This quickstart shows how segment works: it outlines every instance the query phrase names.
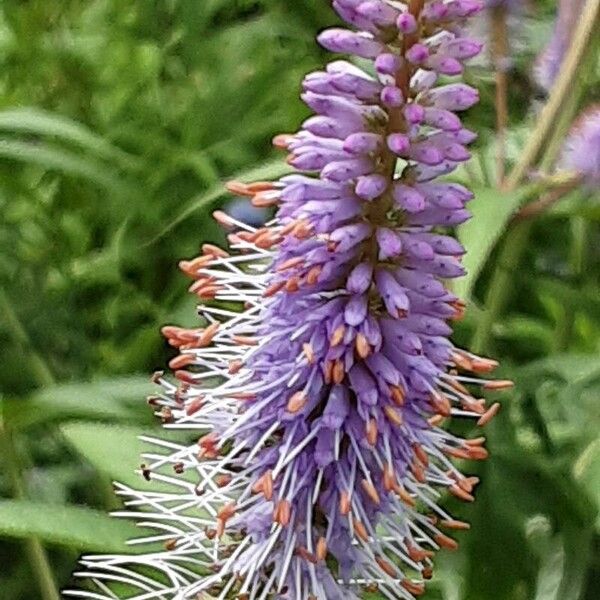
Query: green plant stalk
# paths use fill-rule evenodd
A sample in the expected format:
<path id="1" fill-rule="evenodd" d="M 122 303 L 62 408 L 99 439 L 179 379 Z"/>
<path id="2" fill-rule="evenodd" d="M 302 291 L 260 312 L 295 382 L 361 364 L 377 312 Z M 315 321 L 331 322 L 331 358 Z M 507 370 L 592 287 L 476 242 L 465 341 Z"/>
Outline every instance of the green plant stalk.
<path id="1" fill-rule="evenodd" d="M 0 288 L 0 311 L 16 345 L 27 351 L 29 363 L 35 380 L 42 386 L 47 386 L 55 383 L 54 377 L 48 366 L 34 349 L 25 329 L 22 325 L 11 304 L 4 290 Z M 24 545 L 33 572 L 37 580 L 43 600 L 60 600 L 60 595 L 45 548 L 37 537 L 31 536 L 25 540 Z M 19 455 L 12 433 L 0 421 L 0 435 L 6 467 L 6 472 L 10 480 L 13 494 L 16 499 L 23 499 L 27 496 L 22 477 Z"/>
<path id="2" fill-rule="evenodd" d="M 571 46 L 562 64 L 559 75 L 554 85 L 552 93 L 539 118 L 538 123 L 531 136 L 521 158 L 508 177 L 506 183 L 507 189 L 512 190 L 517 188 L 526 176 L 530 168 L 537 160 L 552 135 L 561 111 L 571 94 L 580 75 L 580 66 L 584 63 L 594 39 L 594 32 L 600 21 L 600 2 L 596 0 L 587 0 L 579 20 L 578 25 L 573 35 Z"/>
<path id="3" fill-rule="evenodd" d="M 60 600 L 60 595 L 45 548 L 37 537 L 33 536 L 26 539 L 24 545 L 34 575 L 37 579 L 42 600 Z M 1 426 L 0 433 L 2 452 L 5 464 L 5 471 L 9 478 L 15 499 L 24 499 L 26 495 L 19 462 L 19 458 L 12 432 Z"/>
<path id="4" fill-rule="evenodd" d="M 493 325 L 509 299 L 514 286 L 514 273 L 519 264 L 522 253 L 527 244 L 531 228 L 531 222 L 524 221 L 514 225 L 507 234 L 495 267 L 492 279 L 487 289 L 485 300 L 485 309 L 481 315 L 472 342 L 472 350 L 476 353 L 484 353 L 489 351 L 490 341 Z"/>
<path id="5" fill-rule="evenodd" d="M 588 241 L 589 233 L 589 225 L 583 216 L 573 217 L 571 224 L 571 232 L 572 242 L 569 262 L 573 279 L 573 286 L 576 291 L 581 289 L 589 245 Z M 574 306 L 569 302 L 560 308 L 561 311 L 557 320 L 555 352 L 564 352 L 569 348 L 573 334 L 575 322 Z"/>

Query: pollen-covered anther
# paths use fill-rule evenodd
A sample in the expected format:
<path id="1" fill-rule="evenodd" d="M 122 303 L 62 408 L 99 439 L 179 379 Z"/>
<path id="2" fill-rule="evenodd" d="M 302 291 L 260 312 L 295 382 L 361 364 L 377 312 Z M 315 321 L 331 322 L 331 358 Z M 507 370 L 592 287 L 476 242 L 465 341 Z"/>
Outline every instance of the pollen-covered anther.
<path id="1" fill-rule="evenodd" d="M 403 418 L 400 412 L 395 408 L 387 404 L 384 408 L 384 412 L 391 423 L 396 426 L 401 426 L 403 423 Z"/>
<path id="2" fill-rule="evenodd" d="M 489 423 L 498 413 L 501 407 L 500 403 L 495 403 L 481 416 L 477 422 L 478 426 L 483 427 Z"/>
<path id="3" fill-rule="evenodd" d="M 187 275 L 192 278 L 196 278 L 200 269 L 207 267 L 214 259 L 214 257 L 210 255 L 204 255 L 195 258 L 191 260 L 183 260 L 178 263 L 180 270 Z"/>
<path id="4" fill-rule="evenodd" d="M 406 590 L 410 593 L 415 596 L 422 596 L 425 592 L 425 585 L 421 582 L 414 582 L 408 579 L 405 579 L 401 581 L 400 585 Z"/>
<path id="5" fill-rule="evenodd" d="M 418 459 L 423 466 L 427 467 L 429 464 L 429 458 L 426 452 L 421 444 L 415 443 L 413 446 L 413 450 L 417 459 Z"/>
<path id="6" fill-rule="evenodd" d="M 300 412 L 304 407 L 307 401 L 307 397 L 306 392 L 302 391 L 298 391 L 291 396 L 287 403 L 286 410 L 290 413 L 294 414 Z"/>
<path id="7" fill-rule="evenodd" d="M 324 537 L 320 537 L 317 542 L 316 549 L 316 558 L 320 561 L 324 561 L 327 555 L 327 542 Z"/>
<path id="8" fill-rule="evenodd" d="M 272 145 L 276 148 L 283 150 L 287 150 L 289 146 L 294 140 L 294 134 L 279 134 L 274 137 L 272 141 Z"/>
<path id="9" fill-rule="evenodd" d="M 375 559 L 378 565 L 384 573 L 393 578 L 396 578 L 398 573 L 396 568 L 388 560 L 381 556 L 376 556 Z"/>
<path id="10" fill-rule="evenodd" d="M 302 347 L 304 356 L 305 356 L 309 364 L 314 364 L 315 362 L 315 355 L 314 351 L 312 347 L 309 343 L 304 343 Z"/>
<path id="11" fill-rule="evenodd" d="M 437 544 L 443 548 L 450 550 L 457 550 L 459 546 L 458 542 L 452 538 L 440 532 L 439 532 L 433 537 Z"/>
<path id="12" fill-rule="evenodd" d="M 215 483 L 219 488 L 223 488 L 228 486 L 231 482 L 233 478 L 231 474 L 220 474 L 215 477 Z"/>
<path id="13" fill-rule="evenodd" d="M 232 502 L 225 505 L 219 510 L 217 514 L 217 518 L 216 535 L 220 538 L 224 533 L 226 527 L 227 521 L 235 515 L 237 511 L 237 507 L 235 503 Z"/>
<path id="14" fill-rule="evenodd" d="M 259 340 L 257 338 L 248 336 L 238 335 L 233 335 L 231 338 L 234 343 L 241 346 L 256 346 L 259 344 Z"/>
<path id="15" fill-rule="evenodd" d="M 450 493 L 459 499 L 468 502 L 474 502 L 474 496 L 468 492 L 463 489 L 459 484 L 455 484 L 448 487 L 448 491 L 449 489 Z"/>
<path id="16" fill-rule="evenodd" d="M 346 373 L 343 361 L 341 359 L 337 359 L 333 365 L 332 374 L 332 378 L 333 382 L 337 384 L 341 384 L 344 380 Z"/>
<path id="17" fill-rule="evenodd" d="M 276 505 L 273 516 L 273 521 L 278 523 L 285 527 L 290 523 L 291 515 L 291 503 L 287 500 L 280 500 Z"/>
<path id="18" fill-rule="evenodd" d="M 234 375 L 238 373 L 243 367 L 244 363 L 241 360 L 237 359 L 229 362 L 228 367 L 228 372 L 230 375 Z"/>
<path id="19" fill-rule="evenodd" d="M 295 551 L 297 555 L 306 561 L 312 564 L 318 563 L 317 558 L 314 554 L 310 552 L 303 546 L 298 546 Z"/>
<path id="20" fill-rule="evenodd" d="M 346 328 L 344 325 L 340 325 L 333 333 L 330 339 L 330 343 L 331 347 L 335 347 L 339 345 L 343 340 L 346 332 Z"/>
<path id="21" fill-rule="evenodd" d="M 405 392 L 403 388 L 399 386 L 391 386 L 390 389 L 391 393 L 391 397 L 395 404 L 400 407 L 404 406 L 406 400 L 406 396 Z"/>
<path id="22" fill-rule="evenodd" d="M 368 442 L 371 446 L 375 446 L 377 442 L 378 435 L 378 431 L 377 422 L 375 419 L 370 419 L 366 425 L 366 437 Z"/>
<path id="23" fill-rule="evenodd" d="M 340 494 L 339 507 L 340 515 L 345 516 L 349 514 L 351 509 L 351 495 L 346 491 L 342 491 Z"/>
<path id="24" fill-rule="evenodd" d="M 352 523 L 356 536 L 360 539 L 365 542 L 369 542 L 369 536 L 367 530 L 365 526 L 361 521 L 357 519 L 352 519 Z"/>
<path id="25" fill-rule="evenodd" d="M 190 365 L 194 363 L 196 359 L 194 355 L 190 354 L 181 354 L 174 358 L 169 361 L 169 367 L 172 369 L 179 369 Z"/>
<path id="26" fill-rule="evenodd" d="M 435 411 L 440 415 L 444 417 L 448 417 L 451 416 L 452 407 L 450 402 L 446 395 L 436 392 L 432 392 L 430 399 L 432 405 Z"/>
<path id="27" fill-rule="evenodd" d="M 410 495 L 410 494 L 403 486 L 399 486 L 395 490 L 399 498 L 408 506 L 412 508 L 416 507 L 416 501 L 414 497 Z"/>
<path id="28" fill-rule="evenodd" d="M 440 521 L 440 525 L 446 528 L 456 530 L 469 530 L 471 526 L 469 523 L 451 519 L 453 520 L 444 520 Z"/>
<path id="29" fill-rule="evenodd" d="M 267 501 L 271 500 L 273 496 L 273 483 L 272 472 L 273 471 L 269 470 L 262 475 L 254 484 L 252 487 L 252 492 L 257 493 L 262 493 Z"/>
<path id="30" fill-rule="evenodd" d="M 483 385 L 483 389 L 492 391 L 510 389 L 514 387 L 514 382 L 510 380 L 492 380 L 486 381 Z"/>
<path id="31" fill-rule="evenodd" d="M 196 397 L 185 405 L 185 411 L 186 415 L 190 416 L 196 413 L 201 410 L 204 405 L 204 396 Z"/>
<path id="32" fill-rule="evenodd" d="M 199 452 L 199 457 L 210 458 L 215 458 L 220 454 L 217 447 L 218 443 L 218 438 L 214 431 L 205 435 L 198 440 Z"/>
<path id="33" fill-rule="evenodd" d="M 372 350 L 370 345 L 366 337 L 362 333 L 358 333 L 355 340 L 355 345 L 357 354 L 360 358 L 365 359 L 371 354 Z"/>
<path id="34" fill-rule="evenodd" d="M 361 480 L 361 485 L 365 493 L 376 505 L 380 505 L 381 501 L 380 497 L 375 487 L 372 482 L 371 482 L 366 479 Z"/>
<path id="35" fill-rule="evenodd" d="M 213 244 L 206 243 L 202 245 L 202 251 L 204 255 L 208 255 L 217 258 L 226 258 L 231 257 L 229 253 L 221 248 Z"/>

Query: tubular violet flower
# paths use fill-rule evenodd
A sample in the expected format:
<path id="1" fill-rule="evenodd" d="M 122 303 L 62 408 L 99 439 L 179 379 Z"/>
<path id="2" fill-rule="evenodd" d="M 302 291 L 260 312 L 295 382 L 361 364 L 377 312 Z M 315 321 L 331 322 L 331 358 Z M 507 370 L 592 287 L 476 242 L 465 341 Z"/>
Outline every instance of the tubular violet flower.
<path id="1" fill-rule="evenodd" d="M 567 171 L 571 171 L 580 176 L 587 186 L 593 189 L 600 187 L 600 105 L 596 105 L 589 108 L 580 115 L 567 137 L 564 144 L 560 160 L 560 167 Z"/>
<path id="2" fill-rule="evenodd" d="M 257 229 L 217 210 L 214 217 L 229 230 L 231 253 L 206 244 L 200 257 L 181 263 L 182 270 L 194 280 L 190 290 L 200 298 L 205 327 L 189 330 L 168 325 L 162 332 L 180 354 L 170 362 L 174 378 L 156 375 L 163 391 L 149 400 L 169 427 L 190 432 L 196 441 L 188 445 L 153 439 L 157 451 L 146 455 L 143 476 L 158 483 L 156 491 L 138 491 L 119 485 L 129 509 L 123 514 L 154 530 L 139 542 L 152 544 L 145 554 L 85 557 L 83 575 L 95 584 L 95 591 L 73 591 L 72 595 L 91 598 L 230 599 L 347 600 L 360 598 L 364 591 L 378 591 L 387 599 L 410 599 L 423 594 L 435 551 L 458 547 L 450 532 L 470 527 L 454 519 L 439 503 L 442 492 L 470 502 L 478 479 L 461 474 L 451 459 L 485 460 L 484 437 L 466 440 L 440 427 L 452 416 L 473 418 L 484 427 L 499 410 L 497 403 L 487 407 L 474 390 L 510 387 L 510 382 L 479 379 L 497 364 L 453 346 L 448 322 L 461 317 L 465 306 L 443 283 L 462 274 L 462 245 L 439 230 L 465 222 L 471 191 L 441 178 L 470 157 L 466 147 L 475 137 L 456 115 L 479 101 L 476 89 L 445 77 L 458 75 L 482 45 L 462 35 L 467 20 L 482 8 L 477 0 L 392 1 L 334 0 L 333 7 L 356 30 L 328 29 L 317 38 L 326 49 L 372 61 L 374 75 L 342 59 L 304 78 L 302 99 L 314 112 L 297 134 L 277 136 L 274 145 L 289 152 L 288 163 L 299 171 L 275 182 L 231 183 L 229 189 L 260 207 L 278 207 L 274 220 Z"/>
<path id="3" fill-rule="evenodd" d="M 537 58 L 534 70 L 534 77 L 539 86 L 544 90 L 549 91 L 552 87 L 562 65 L 565 56 L 568 50 L 585 2 L 585 0 L 559 0 L 558 11 L 553 33 L 547 45 Z"/>

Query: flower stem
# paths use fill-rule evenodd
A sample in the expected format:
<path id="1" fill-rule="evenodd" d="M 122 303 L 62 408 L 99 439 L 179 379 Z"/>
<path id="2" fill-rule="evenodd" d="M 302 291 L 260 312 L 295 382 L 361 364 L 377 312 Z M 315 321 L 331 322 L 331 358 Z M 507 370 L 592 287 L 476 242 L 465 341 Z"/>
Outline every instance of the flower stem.
<path id="1" fill-rule="evenodd" d="M 490 22 L 492 33 L 492 60 L 495 71 L 496 88 L 495 93 L 496 123 L 496 141 L 497 145 L 496 164 L 496 180 L 501 186 L 505 178 L 506 151 L 506 134 L 509 119 L 508 110 L 508 83 L 507 62 L 509 54 L 509 47 L 506 17 L 506 8 L 497 6 L 491 13 Z"/>
<path id="2" fill-rule="evenodd" d="M 492 278 L 487 290 L 485 300 L 485 309 L 478 322 L 472 342 L 472 350 L 476 353 L 485 353 L 489 351 L 490 341 L 493 325 L 501 314 L 514 288 L 514 272 L 519 264 L 522 253 L 528 241 L 531 228 L 531 224 L 527 220 L 516 224 L 508 231 L 498 258 Z"/>
<path id="3" fill-rule="evenodd" d="M 60 597 L 49 560 L 46 551 L 38 537 L 32 536 L 25 540 L 24 546 L 32 571 L 38 582 L 42 600 L 60 600 Z M 5 463 L 5 469 L 11 484 L 14 499 L 26 499 L 26 492 L 23 483 L 19 457 L 13 434 L 4 426 L 0 424 L 0 438 L 3 456 Z"/>
<path id="4" fill-rule="evenodd" d="M 42 386 L 47 386 L 55 383 L 54 377 L 48 366 L 42 358 L 33 348 L 28 335 L 13 308 L 4 290 L 0 288 L 0 312 L 16 345 L 28 353 L 28 362 L 31 366 L 32 374 L 37 383 Z M 61 600 L 49 559 L 42 543 L 35 535 L 25 539 L 24 546 L 32 571 L 37 578 L 42 600 Z M 6 466 L 6 472 L 10 480 L 14 499 L 23 499 L 27 496 L 20 465 L 21 461 L 13 433 L 0 420 L 0 441 Z"/>
<path id="5" fill-rule="evenodd" d="M 562 108 L 567 101 L 577 80 L 581 75 L 579 67 L 585 60 L 588 51 L 593 41 L 594 31 L 600 20 L 600 2 L 596 0 L 587 0 L 572 39 L 572 43 L 562 65 L 551 95 L 540 116 L 536 127 L 532 133 L 519 161 L 506 180 L 506 188 L 511 189 L 516 189 L 526 176 L 529 170 L 539 157 L 541 152 L 551 137 Z"/>

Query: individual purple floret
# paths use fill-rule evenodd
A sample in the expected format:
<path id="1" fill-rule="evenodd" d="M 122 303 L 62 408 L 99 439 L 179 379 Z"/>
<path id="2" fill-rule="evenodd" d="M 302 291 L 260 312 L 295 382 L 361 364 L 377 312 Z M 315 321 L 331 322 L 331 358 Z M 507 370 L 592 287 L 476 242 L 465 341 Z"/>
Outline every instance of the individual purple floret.
<path id="1" fill-rule="evenodd" d="M 485 438 L 464 439 L 440 427 L 451 416 L 471 417 L 484 427 L 498 411 L 499 403 L 488 408 L 474 390 L 508 388 L 511 382 L 482 380 L 476 375 L 491 372 L 497 363 L 453 347 L 449 322 L 462 316 L 465 304 L 445 286 L 445 281 L 463 275 L 463 248 L 445 229 L 468 220 L 469 189 L 441 178 L 470 157 L 466 146 L 475 138 L 457 114 L 478 102 L 477 90 L 447 77 L 462 73 L 466 61 L 480 52 L 481 44 L 464 36 L 466 20 L 482 8 L 477 0 L 388 1 L 334 0 L 333 7 L 358 32 L 337 28 L 322 32 L 318 39 L 327 49 L 373 61 L 375 77 L 347 60 L 336 60 L 304 79 L 302 98 L 314 113 L 297 134 L 277 136 L 274 145 L 289 152 L 288 162 L 299 171 L 275 182 L 231 183 L 229 189 L 260 207 L 278 207 L 274 220 L 256 228 L 218 211 L 214 217 L 229 230 L 232 253 L 205 244 L 202 256 L 180 265 L 194 281 L 190 289 L 204 302 L 199 311 L 206 324 L 200 329 L 164 328 L 163 333 L 180 354 L 171 361 L 175 382 L 158 373 L 163 392 L 149 400 L 169 427 L 191 432 L 198 441 L 188 446 L 155 439 L 156 451 L 147 455 L 141 472 L 158 488 L 141 493 L 121 485 L 131 516 L 154 530 L 141 541 L 157 544 L 142 555 L 84 558 L 85 574 L 96 583 L 96 598 L 113 598 L 114 584 L 128 585 L 127 599 L 353 600 L 367 591 L 379 591 L 382 598 L 410 600 L 422 594 L 432 574 L 434 552 L 458 547 L 449 532 L 468 528 L 438 504 L 442 492 L 470 502 L 478 478 L 462 475 L 451 459 L 486 459 Z"/>
<path id="2" fill-rule="evenodd" d="M 579 117 L 568 136 L 564 144 L 560 161 L 561 168 L 573 172 L 582 178 L 588 187 L 596 189 L 600 186 L 600 104 L 589 108 Z"/>
<path id="3" fill-rule="evenodd" d="M 550 91 L 559 72 L 566 54 L 569 48 L 575 28 L 581 15 L 585 0 L 559 0 L 558 13 L 553 32 L 549 42 L 536 60 L 534 71 L 535 80 L 543 90 Z"/>

